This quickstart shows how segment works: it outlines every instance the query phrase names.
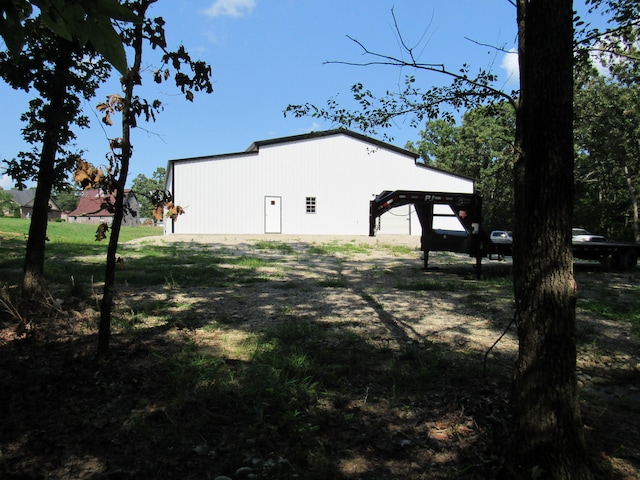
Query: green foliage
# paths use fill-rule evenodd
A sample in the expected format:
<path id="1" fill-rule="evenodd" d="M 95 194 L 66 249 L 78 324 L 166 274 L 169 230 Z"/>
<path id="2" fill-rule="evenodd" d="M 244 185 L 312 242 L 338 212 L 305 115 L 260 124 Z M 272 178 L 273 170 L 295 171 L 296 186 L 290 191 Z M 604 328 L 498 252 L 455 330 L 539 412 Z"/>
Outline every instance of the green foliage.
<path id="1" fill-rule="evenodd" d="M 23 48 L 28 34 L 25 30 L 25 23 L 33 16 L 35 6 L 39 13 L 37 18 L 56 35 L 68 41 L 77 40 L 82 47 L 90 44 L 108 61 L 124 74 L 127 70 L 126 57 L 122 41 L 114 28 L 113 21 L 138 22 L 137 18 L 126 5 L 121 4 L 118 0 L 11 0 L 3 2 L 0 8 L 0 33 L 12 57 L 18 55 Z"/>
<path id="2" fill-rule="evenodd" d="M 579 301 L 578 306 L 591 313 L 596 315 L 601 318 L 609 320 L 628 324 L 634 336 L 640 335 L 640 302 L 636 301 L 629 301 L 628 298 L 635 299 L 640 298 L 640 288 L 636 285 L 628 285 L 627 288 L 632 291 L 632 295 L 625 295 L 627 301 L 623 300 L 620 292 L 612 288 L 606 287 L 597 295 L 588 298 L 584 298 Z"/>
<path id="3" fill-rule="evenodd" d="M 5 212 L 9 213 L 13 213 L 18 206 L 13 199 L 13 196 L 9 193 L 1 189 L 0 190 L 0 215 L 4 216 Z"/>
<path id="4" fill-rule="evenodd" d="M 390 251 L 392 254 L 397 255 L 406 255 L 416 251 L 417 249 L 418 248 L 401 245 L 380 245 Z"/>
<path id="5" fill-rule="evenodd" d="M 155 192 L 163 190 L 164 184 L 164 179 L 166 172 L 165 168 L 158 167 L 154 172 L 151 178 L 146 177 L 144 174 L 140 174 L 133 179 L 132 184 L 132 189 L 135 193 L 140 205 L 140 216 L 143 218 L 147 218 L 152 219 L 153 223 L 157 222 L 153 214 L 154 210 L 154 203 L 151 201 Z"/>
<path id="6" fill-rule="evenodd" d="M 328 276 L 318 281 L 318 284 L 323 287 L 342 288 L 347 288 L 348 284 L 347 280 L 342 276 L 339 275 L 335 276 Z"/>
<path id="7" fill-rule="evenodd" d="M 53 194 L 53 197 L 56 203 L 63 212 L 68 212 L 72 211 L 77 207 L 81 193 L 81 190 L 71 189 L 66 189 Z"/>
<path id="8" fill-rule="evenodd" d="M 419 45 L 411 47 L 406 44 L 397 23 L 392 9 L 397 35 L 401 49 L 401 56 L 395 56 L 378 53 L 370 50 L 358 40 L 353 41 L 371 61 L 362 63 L 334 62 L 362 66 L 380 65 L 411 69 L 416 72 L 437 74 L 450 80 L 449 84 L 432 87 L 426 90 L 419 88 L 416 75 L 406 75 L 403 88 L 398 92 L 387 91 L 384 95 L 376 95 L 359 82 L 351 86 L 352 97 L 356 106 L 353 110 L 341 105 L 333 97 L 326 101 L 326 106 L 319 106 L 308 103 L 288 106 L 283 113 L 290 114 L 297 118 L 307 116 L 320 119 L 349 128 L 354 127 L 366 133 L 376 134 L 378 130 L 390 127 L 396 119 L 401 118 L 414 127 L 418 127 L 426 120 L 444 119 L 451 122 L 455 113 L 475 108 L 482 105 L 505 101 L 516 107 L 515 93 L 508 94 L 495 86 L 498 79 L 493 72 L 482 69 L 473 74 L 471 67 L 466 64 L 456 70 L 446 68 L 444 64 L 426 63 L 419 63 L 414 54 Z"/>
<path id="9" fill-rule="evenodd" d="M 612 238 L 640 241 L 640 225 L 638 221 L 637 212 L 640 195 L 640 146 L 637 140 L 640 135 L 637 119 L 640 115 L 640 89 L 635 81 L 626 81 L 638 65 L 626 62 L 617 65 L 617 75 L 606 78 L 592 72 L 580 77 L 575 89 L 575 123 L 576 159 L 575 167 L 576 193 L 575 224 L 597 232 L 601 232 Z"/>
<path id="10" fill-rule="evenodd" d="M 424 130 L 419 133 L 421 137 L 418 144 L 409 143 L 406 147 L 419 152 L 425 164 L 458 174 L 467 176 L 475 180 L 476 191 L 484 198 L 483 209 L 484 225 L 487 230 L 502 229 L 513 230 L 513 176 L 512 172 L 514 155 L 513 144 L 515 133 L 515 112 L 509 102 L 502 102 L 469 110 L 462 116 L 462 123 L 459 127 L 455 122 L 438 119 L 427 122 Z"/>
<path id="11" fill-rule="evenodd" d="M 255 247 L 260 250 L 264 250 L 275 251 L 284 254 L 291 254 L 295 251 L 291 245 L 282 242 L 276 241 L 269 241 L 265 240 L 256 242 Z"/>
<path id="12" fill-rule="evenodd" d="M 332 241 L 326 244 L 313 245 L 309 248 L 309 252 L 315 255 L 338 254 L 342 254 L 346 255 L 353 254 L 369 254 L 372 247 L 366 244 L 346 243 L 338 241 Z"/>
<path id="13" fill-rule="evenodd" d="M 637 237 L 634 216 L 634 198 L 640 198 L 640 147 L 636 140 L 640 134 L 636 119 L 640 114 L 640 91 L 637 83 L 629 81 L 635 64 L 628 62 L 617 64 L 616 76 L 605 78 L 590 70 L 579 75 L 575 95 L 575 145 L 576 151 L 574 224 L 596 232 L 602 232 L 611 238 L 632 240 Z M 418 143 L 409 142 L 406 147 L 419 153 L 425 164 L 474 178 L 477 190 L 483 197 L 484 224 L 487 230 L 513 228 L 512 144 L 515 128 L 514 112 L 506 102 L 488 107 L 484 106 L 467 111 L 463 116 L 461 125 L 440 119 L 427 122 Z"/>
<path id="14" fill-rule="evenodd" d="M 56 36 L 38 20 L 27 20 L 22 28 L 25 34 L 25 44 L 21 51 L 13 55 L 0 51 L 0 77 L 15 89 L 36 90 L 38 95 L 29 102 L 29 109 L 20 117 L 25 124 L 23 131 L 24 140 L 33 147 L 31 151 L 15 152 L 16 158 L 4 160 L 6 173 L 13 178 L 16 184 L 26 188 L 26 181 L 38 179 L 38 173 L 43 166 L 43 162 L 52 163 L 46 166 L 52 184 L 62 190 L 66 188 L 68 175 L 78 158 L 78 153 L 66 147 L 76 138 L 74 127 L 85 128 L 89 127 L 89 118 L 82 114 L 82 101 L 91 99 L 99 85 L 108 77 L 110 69 L 104 60 L 92 50 Z M 54 152 L 45 159 L 44 149 L 45 141 L 48 151 Z M 48 62 L 42 62 L 42 58 L 47 58 Z"/>
<path id="15" fill-rule="evenodd" d="M 173 80 L 188 101 L 193 101 L 195 92 L 203 91 L 209 94 L 213 91 L 210 66 L 203 61 L 193 61 L 182 45 L 175 51 L 168 51 L 165 35 L 165 20 L 160 17 L 152 18 L 148 17 L 148 8 L 158 0 L 137 0 L 126 3 L 142 20 L 132 28 L 123 28 L 121 34 L 124 44 L 131 47 L 134 53 L 133 64 L 121 78 L 121 86 L 123 94 L 112 94 L 107 96 L 107 101 L 99 104 L 98 108 L 103 114 L 103 122 L 111 126 L 111 118 L 117 111 L 121 116 L 121 137 L 110 140 L 110 150 L 107 155 L 109 166 L 105 176 L 99 181 L 93 181 L 92 188 L 100 188 L 104 193 L 115 194 L 115 201 L 113 207 L 115 228 L 111 230 L 106 263 L 97 356 L 103 359 L 108 353 L 110 334 L 111 312 L 114 296 L 115 269 L 117 262 L 116 255 L 119 241 L 120 223 L 125 213 L 123 194 L 126 185 L 133 150 L 131 142 L 131 129 L 136 127 L 140 118 L 147 120 L 155 120 L 156 113 L 163 109 L 160 100 L 147 101 L 135 94 L 136 87 L 142 84 L 143 54 L 148 49 L 160 51 L 162 55 L 160 66 L 153 74 L 153 80 L 157 83 L 161 83 L 171 78 L 173 69 Z M 161 205 L 156 207 L 169 209 L 173 219 L 185 211 L 181 207 L 174 205 L 169 192 L 160 192 Z M 93 166 L 87 166 L 89 171 L 94 170 Z"/>
<path id="16" fill-rule="evenodd" d="M 446 71 L 442 65 L 421 64 L 371 52 L 365 49 L 365 53 L 385 60 L 382 64 L 400 67 L 409 67 L 443 74 L 452 79 L 451 84 L 439 87 L 433 87 L 425 91 L 416 86 L 416 78 L 411 75 L 406 76 L 403 90 L 398 93 L 387 93 L 378 97 L 361 83 L 356 84 L 351 87 L 352 96 L 358 108 L 352 110 L 342 107 L 334 98 L 327 100 L 326 106 L 320 107 L 309 103 L 298 105 L 289 105 L 284 112 L 297 118 L 307 116 L 320 119 L 349 128 L 354 127 L 368 134 L 376 134 L 378 130 L 390 127 L 396 117 L 409 118 L 409 124 L 417 128 L 423 121 L 443 118 L 448 121 L 454 120 L 454 111 L 462 111 L 501 99 L 513 103 L 513 97 L 491 86 L 498 77 L 482 69 L 475 76 L 470 73 L 470 69 L 466 64 L 457 72 Z M 387 134 L 383 134 L 384 138 L 389 138 Z"/>
<path id="17" fill-rule="evenodd" d="M 594 27 L 588 20 L 577 17 L 575 21 L 575 41 L 577 49 L 577 67 L 583 67 L 591 62 L 591 56 L 595 52 L 614 73 L 619 59 L 634 61 L 638 60 L 638 37 L 640 30 L 640 11 L 637 0 L 587 0 L 586 3 L 589 8 L 588 13 L 592 16 L 600 15 L 606 19 L 606 27 Z"/>

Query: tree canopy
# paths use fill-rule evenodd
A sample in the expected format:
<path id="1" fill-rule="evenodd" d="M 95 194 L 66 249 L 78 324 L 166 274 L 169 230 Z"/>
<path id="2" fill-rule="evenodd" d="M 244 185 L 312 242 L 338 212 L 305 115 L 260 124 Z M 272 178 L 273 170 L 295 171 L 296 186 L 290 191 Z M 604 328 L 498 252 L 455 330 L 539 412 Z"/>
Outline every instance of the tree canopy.
<path id="1" fill-rule="evenodd" d="M 138 22 L 138 17 L 125 5 L 116 0 L 8 0 L 0 3 L 0 35 L 7 46 L 10 56 L 16 56 L 23 49 L 28 34 L 25 30 L 25 22 L 35 16 L 56 35 L 68 41 L 77 40 L 82 46 L 90 45 L 114 66 L 120 73 L 125 73 L 127 68 L 126 55 L 122 40 L 114 27 L 115 21 Z"/>
<path id="2" fill-rule="evenodd" d="M 14 159 L 5 159 L 6 171 L 20 188 L 25 188 L 28 180 L 37 180 L 41 154 L 40 149 L 47 138 L 55 139 L 56 163 L 52 180 L 55 187 L 62 188 L 67 182 L 69 172 L 74 166 L 80 152 L 69 147 L 76 138 L 75 128 L 88 128 L 90 119 L 82 112 L 82 100 L 91 100 L 100 84 L 108 78 L 110 68 L 100 55 L 75 41 L 68 41 L 55 35 L 38 19 L 30 19 L 24 22 L 23 29 L 25 43 L 21 51 L 12 56 L 6 51 L 0 53 L 0 77 L 15 89 L 38 92 L 36 97 L 29 102 L 29 110 L 20 117 L 25 124 L 23 135 L 27 143 L 32 146 L 32 150 L 18 153 Z M 52 107 L 53 100 L 60 100 L 61 106 Z M 62 90 L 63 97 L 58 99 Z"/>
<path id="3" fill-rule="evenodd" d="M 136 176 L 132 182 L 132 188 L 136 194 L 137 197 L 140 204 L 140 215 L 144 218 L 150 219 L 156 224 L 156 219 L 154 215 L 155 206 L 153 201 L 157 192 L 163 190 L 164 186 L 164 179 L 166 172 L 165 168 L 159 166 L 153 173 L 151 178 L 149 178 L 143 174 Z"/>
<path id="4" fill-rule="evenodd" d="M 463 114 L 461 126 L 454 121 L 441 119 L 431 120 L 427 122 L 424 130 L 420 131 L 420 141 L 416 144 L 409 142 L 407 148 L 418 151 L 426 164 L 474 179 L 477 192 L 485 198 L 483 209 L 484 224 L 487 229 L 513 229 L 513 191 L 512 174 L 514 149 L 513 140 L 515 132 L 515 112 L 507 102 L 502 101 L 496 104 L 469 109 Z"/>
<path id="5" fill-rule="evenodd" d="M 15 158 L 3 161 L 7 166 L 6 171 L 21 189 L 27 180 L 36 180 L 37 184 L 28 236 L 23 279 L 23 294 L 30 295 L 40 288 L 44 267 L 44 253 L 47 235 L 48 203 L 53 189 L 64 189 L 70 171 L 79 156 L 79 152 L 72 150 L 69 145 L 76 137 L 74 127 L 88 127 L 88 118 L 82 114 L 82 100 L 92 98 L 98 86 L 108 77 L 110 68 L 103 58 L 88 46 L 84 46 L 74 39 L 67 40 L 55 34 L 47 27 L 40 17 L 26 19 L 23 26 L 25 44 L 20 51 L 12 55 L 7 52 L 0 52 L 0 76 L 14 88 L 37 92 L 37 96 L 29 102 L 29 110 L 20 117 L 27 125 L 22 129 L 24 138 L 32 147 L 31 151 L 17 153 Z"/>
<path id="6" fill-rule="evenodd" d="M 576 223 L 594 231 L 601 231 L 611 238 L 617 238 L 640 241 L 640 227 L 638 223 L 638 198 L 640 194 L 639 178 L 640 172 L 640 147 L 638 140 L 640 133 L 637 120 L 640 115 L 640 92 L 635 82 L 625 84 L 615 77 L 591 76 L 576 86 Z"/>

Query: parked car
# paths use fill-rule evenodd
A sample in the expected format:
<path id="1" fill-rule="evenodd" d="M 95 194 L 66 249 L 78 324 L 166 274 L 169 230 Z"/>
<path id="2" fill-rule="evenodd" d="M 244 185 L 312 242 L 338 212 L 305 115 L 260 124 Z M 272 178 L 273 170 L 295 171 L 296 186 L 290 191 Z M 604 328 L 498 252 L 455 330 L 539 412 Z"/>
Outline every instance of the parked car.
<path id="1" fill-rule="evenodd" d="M 595 234 L 593 234 L 582 228 L 572 228 L 572 242 L 607 242 L 606 236 Z"/>
<path id="2" fill-rule="evenodd" d="M 512 235 L 511 231 L 500 230 L 496 230 L 491 232 L 490 236 L 490 240 L 494 243 L 507 243 L 509 244 L 513 242 Z"/>

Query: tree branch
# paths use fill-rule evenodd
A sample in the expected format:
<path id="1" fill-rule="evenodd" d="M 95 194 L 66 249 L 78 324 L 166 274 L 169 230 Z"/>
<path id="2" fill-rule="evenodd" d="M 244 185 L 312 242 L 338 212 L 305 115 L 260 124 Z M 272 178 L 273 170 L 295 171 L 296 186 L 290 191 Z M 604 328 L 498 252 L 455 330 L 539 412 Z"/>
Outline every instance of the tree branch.
<path id="1" fill-rule="evenodd" d="M 362 43 L 348 34 L 347 37 L 361 48 L 365 55 L 369 55 L 381 59 L 380 61 L 362 62 L 330 61 L 324 62 L 327 64 L 338 64 L 354 66 L 367 66 L 378 65 L 415 68 L 416 69 L 434 72 L 448 76 L 458 81 L 463 82 L 473 87 L 485 89 L 494 96 L 502 98 L 510 103 L 515 109 L 516 105 L 515 99 L 510 95 L 485 83 L 472 79 L 465 75 L 449 71 L 443 63 L 417 63 L 411 53 L 411 49 L 407 49 L 403 41 L 402 44 L 412 58 L 411 62 L 407 61 L 388 55 L 381 54 L 371 51 Z M 399 36 L 401 32 L 397 32 Z"/>

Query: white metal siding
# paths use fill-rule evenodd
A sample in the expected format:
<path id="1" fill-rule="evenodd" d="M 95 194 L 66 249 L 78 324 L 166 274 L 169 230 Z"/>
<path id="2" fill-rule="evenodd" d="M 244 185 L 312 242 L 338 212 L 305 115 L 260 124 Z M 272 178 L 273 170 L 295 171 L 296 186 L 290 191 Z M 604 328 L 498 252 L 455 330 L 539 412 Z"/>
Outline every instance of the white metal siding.
<path id="1" fill-rule="evenodd" d="M 343 134 L 261 146 L 258 152 L 217 157 L 210 159 L 185 160 L 172 163 L 173 169 L 168 178 L 168 188 L 173 188 L 176 203 L 184 207 L 187 213 L 181 216 L 172 228 L 167 226 L 166 233 L 257 234 L 264 233 L 265 223 L 264 199 L 271 196 L 281 198 L 281 222 L 283 234 L 328 234 L 367 235 L 369 230 L 369 201 L 384 190 L 400 190 L 446 191 L 468 193 L 473 192 L 473 181 L 415 165 L 413 158 Z M 316 213 L 306 213 L 306 197 L 316 197 Z M 420 234 L 419 223 L 414 213 L 412 220 L 414 234 Z"/>

